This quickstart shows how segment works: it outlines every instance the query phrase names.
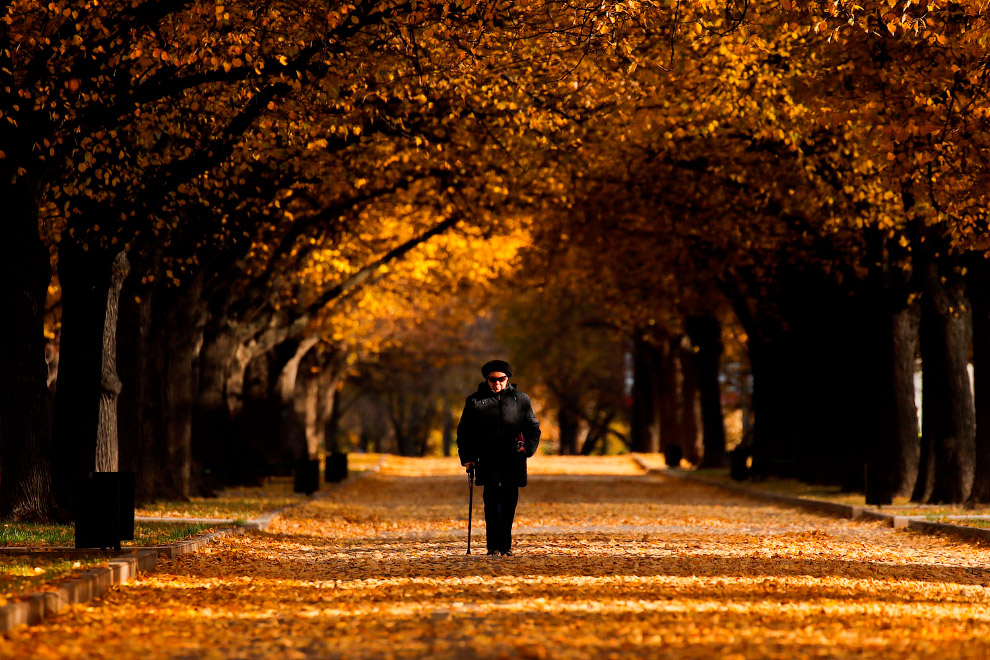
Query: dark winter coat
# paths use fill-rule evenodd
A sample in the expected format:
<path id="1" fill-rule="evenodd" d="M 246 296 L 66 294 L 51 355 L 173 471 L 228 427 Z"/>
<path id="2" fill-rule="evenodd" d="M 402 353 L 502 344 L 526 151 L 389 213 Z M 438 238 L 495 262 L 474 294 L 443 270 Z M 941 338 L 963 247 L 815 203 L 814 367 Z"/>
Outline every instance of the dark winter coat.
<path id="1" fill-rule="evenodd" d="M 513 383 L 499 393 L 493 392 L 486 382 L 482 382 L 476 392 L 467 397 L 457 430 L 458 454 L 462 465 L 468 462 L 476 462 L 476 483 L 480 485 L 491 484 L 502 484 L 523 487 L 527 485 L 527 458 L 535 454 L 542 433 L 529 397 Z M 525 452 L 517 452 L 517 437 L 522 432 L 524 439 Z"/>

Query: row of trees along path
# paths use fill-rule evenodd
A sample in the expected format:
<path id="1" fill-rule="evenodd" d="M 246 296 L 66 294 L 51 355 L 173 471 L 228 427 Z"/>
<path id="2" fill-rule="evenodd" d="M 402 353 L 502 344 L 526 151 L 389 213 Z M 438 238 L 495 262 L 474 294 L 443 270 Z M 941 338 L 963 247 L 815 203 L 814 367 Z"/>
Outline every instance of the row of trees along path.
<path id="1" fill-rule="evenodd" d="M 647 452 L 676 436 L 687 405 L 671 407 L 678 349 L 693 362 L 704 411 L 705 452 L 684 452 L 713 466 L 725 462 L 718 380 L 720 324 L 739 325 L 752 375 L 754 471 L 874 489 L 877 502 L 908 493 L 918 502 L 990 501 L 990 312 L 987 226 L 990 10 L 983 2 L 708 0 L 691 3 L 640 2 L 363 0 L 329 8 L 319 2 L 197 3 L 10 0 L 0 4 L 0 186 L 5 221 L 0 246 L 0 517 L 42 520 L 71 517 L 75 485 L 94 469 L 135 471 L 137 498 L 183 497 L 255 478 L 267 468 L 313 454 L 333 423 L 336 386 L 376 341 L 396 341 L 396 309 L 416 310 L 414 321 L 431 317 L 430 292 L 459 293 L 461 331 L 478 309 L 504 308 L 502 295 L 537 291 L 555 300 L 547 327 L 568 327 L 566 301 L 592 311 L 581 328 L 610 327 L 635 346 L 631 449 Z M 622 402 L 575 400 L 574 373 L 557 373 L 549 385 L 566 449 L 583 423 L 604 437 Z M 390 300 L 368 299 L 339 308 L 416 251 Z M 912 380 L 917 353 L 924 363 L 924 420 L 920 443 Z M 371 319 L 364 333 L 348 331 L 361 313 Z M 973 357 L 975 396 L 965 369 Z M 490 242 L 510 235 L 511 250 Z"/>
<path id="2" fill-rule="evenodd" d="M 37 658 L 541 658 L 682 657 L 686 658 L 925 657 L 982 658 L 990 652 L 990 602 L 985 549 L 963 543 L 779 508 L 654 473 L 645 474 L 628 458 L 537 458 L 517 515 L 516 556 L 465 555 L 466 479 L 454 460 L 389 458 L 381 471 L 346 483 L 275 520 L 269 532 L 224 538 L 203 551 L 161 565 L 159 571 L 36 627 L 21 629 L 0 640 L 0 658 Z"/>

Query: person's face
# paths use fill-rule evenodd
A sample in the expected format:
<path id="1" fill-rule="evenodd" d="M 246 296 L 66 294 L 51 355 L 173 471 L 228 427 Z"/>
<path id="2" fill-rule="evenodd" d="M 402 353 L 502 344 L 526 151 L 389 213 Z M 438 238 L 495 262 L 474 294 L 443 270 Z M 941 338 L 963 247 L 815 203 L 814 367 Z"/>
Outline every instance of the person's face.
<path id="1" fill-rule="evenodd" d="M 508 386 L 508 376 L 502 372 L 493 372 L 488 374 L 487 379 L 490 388 L 497 393 L 502 391 Z"/>

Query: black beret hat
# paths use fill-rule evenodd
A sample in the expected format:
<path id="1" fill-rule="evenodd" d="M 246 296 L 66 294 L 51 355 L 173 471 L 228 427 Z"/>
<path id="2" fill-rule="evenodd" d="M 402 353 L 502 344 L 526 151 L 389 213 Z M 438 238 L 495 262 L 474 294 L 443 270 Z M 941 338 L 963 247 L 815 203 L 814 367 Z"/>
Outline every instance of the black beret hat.
<path id="1" fill-rule="evenodd" d="M 510 377 L 512 374 L 511 366 L 506 362 L 502 360 L 491 360 L 483 365 L 481 369 L 483 376 L 487 377 L 490 373 L 497 372 L 501 372 Z"/>

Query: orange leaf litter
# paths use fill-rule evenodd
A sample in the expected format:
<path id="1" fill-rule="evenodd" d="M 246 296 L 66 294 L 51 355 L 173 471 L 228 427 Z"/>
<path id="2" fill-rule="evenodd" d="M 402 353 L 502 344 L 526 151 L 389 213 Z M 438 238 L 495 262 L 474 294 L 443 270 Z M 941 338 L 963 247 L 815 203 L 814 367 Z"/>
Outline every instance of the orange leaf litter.
<path id="1" fill-rule="evenodd" d="M 355 478 L 277 519 L 269 532 L 225 538 L 205 550 L 159 566 L 159 571 L 37 626 L 17 630 L 0 639 L 0 658 L 491 658 L 855 658 L 990 657 L 990 574 L 985 547 L 776 507 L 658 475 L 646 475 L 628 458 L 538 458 L 533 461 L 530 487 L 522 491 L 517 516 L 514 557 L 486 557 L 480 491 L 476 492 L 474 543 L 480 554 L 466 555 L 467 478 L 453 459 L 387 459 L 380 473 Z"/>

